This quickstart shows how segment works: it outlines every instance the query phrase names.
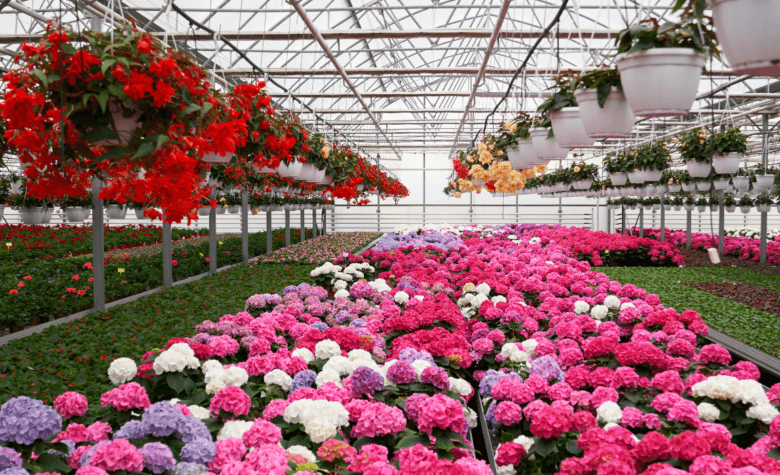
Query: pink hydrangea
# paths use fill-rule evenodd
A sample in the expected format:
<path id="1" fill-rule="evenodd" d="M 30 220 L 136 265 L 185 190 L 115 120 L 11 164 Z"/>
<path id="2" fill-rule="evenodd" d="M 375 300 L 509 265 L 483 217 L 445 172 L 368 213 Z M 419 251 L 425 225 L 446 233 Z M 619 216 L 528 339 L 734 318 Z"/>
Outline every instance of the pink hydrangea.
<path id="1" fill-rule="evenodd" d="M 88 407 L 87 397 L 77 392 L 68 391 L 55 398 L 53 404 L 58 413 L 65 419 L 73 417 L 80 417 L 87 413 Z"/>
<path id="2" fill-rule="evenodd" d="M 211 400 L 209 409 L 214 414 L 218 414 L 223 411 L 236 415 L 247 415 L 251 404 L 251 400 L 245 391 L 236 386 L 227 386 L 219 391 Z"/>
<path id="3" fill-rule="evenodd" d="M 282 399 L 274 399 L 267 405 L 263 412 L 263 419 L 269 421 L 278 416 L 283 415 L 287 406 L 289 406 L 290 402 L 286 400 Z"/>
<path id="4" fill-rule="evenodd" d="M 518 405 L 509 401 L 500 401 L 494 411 L 494 418 L 500 423 L 506 426 L 510 426 L 516 424 L 522 420 L 522 408 Z"/>
<path id="5" fill-rule="evenodd" d="M 397 434 L 406 428 L 406 420 L 401 409 L 389 406 L 383 403 L 372 403 L 363 408 L 360 412 L 357 418 L 357 423 L 353 426 L 351 434 L 352 438 L 371 437 L 376 437 Z"/>
<path id="6" fill-rule="evenodd" d="M 119 386 L 105 393 L 101 397 L 101 405 L 104 407 L 111 406 L 115 409 L 121 411 L 129 411 L 133 409 L 148 409 L 151 405 L 147 392 L 141 385 L 135 382 L 130 382 Z"/>
<path id="7" fill-rule="evenodd" d="M 243 434 L 243 442 L 246 447 L 254 447 L 256 448 L 264 444 L 276 444 L 281 441 L 282 437 L 281 429 L 278 426 L 263 419 L 256 419 L 251 428 Z"/>
<path id="8" fill-rule="evenodd" d="M 366 469 L 375 463 L 379 462 L 384 463 L 388 463 L 388 448 L 374 444 L 367 444 L 362 446 L 356 455 L 346 458 L 345 461 L 349 463 L 348 470 L 354 472 L 365 472 Z M 400 459 L 400 452 L 399 454 L 399 461 Z"/>
<path id="9" fill-rule="evenodd" d="M 530 430 L 533 435 L 543 438 L 548 438 L 559 437 L 573 428 L 570 415 L 559 409 L 549 407 L 545 407 L 538 412 L 532 419 Z"/>
<path id="10" fill-rule="evenodd" d="M 214 472 L 220 472 L 222 468 L 230 462 L 240 461 L 248 450 L 241 439 L 231 438 L 216 441 L 216 451 L 213 459 L 208 465 L 209 469 Z M 261 450 L 256 450 L 251 453 L 257 453 Z M 247 456 L 247 461 L 250 459 Z M 279 446 L 271 446 L 275 447 Z"/>
<path id="11" fill-rule="evenodd" d="M 240 347 L 239 343 L 232 337 L 224 335 L 212 337 L 207 344 L 212 348 L 214 356 L 218 356 L 223 358 L 236 353 L 239 351 Z"/>
<path id="12" fill-rule="evenodd" d="M 731 356 L 728 350 L 717 344 L 709 344 L 702 347 L 699 353 L 699 361 L 703 363 L 714 363 L 722 365 L 728 365 L 731 360 Z"/>
<path id="13" fill-rule="evenodd" d="M 287 470 L 289 470 L 288 460 L 286 451 L 278 445 L 275 444 L 271 445 L 262 445 L 245 456 L 244 463 L 260 474 L 265 475 L 285 475 Z"/>
<path id="14" fill-rule="evenodd" d="M 108 472 L 98 467 L 92 466 L 86 466 L 78 469 L 75 473 L 75 475 L 108 475 Z"/>
<path id="15" fill-rule="evenodd" d="M 463 409 L 460 403 L 441 393 L 438 393 L 433 396 L 421 402 L 418 417 L 418 427 L 424 432 L 430 434 L 434 428 L 449 429 L 459 433 L 464 431 L 468 426 Z"/>
<path id="16" fill-rule="evenodd" d="M 701 456 L 711 454 L 711 446 L 704 437 L 698 435 L 691 431 L 684 431 L 671 439 L 670 444 L 670 452 L 671 456 L 681 460 L 692 461 Z"/>
<path id="17" fill-rule="evenodd" d="M 97 467 L 110 472 L 112 471 L 123 470 L 130 472 L 139 472 L 143 470 L 143 455 L 140 450 L 125 439 L 118 439 L 113 441 L 100 445 L 95 449 L 90 458 L 89 465 Z"/>

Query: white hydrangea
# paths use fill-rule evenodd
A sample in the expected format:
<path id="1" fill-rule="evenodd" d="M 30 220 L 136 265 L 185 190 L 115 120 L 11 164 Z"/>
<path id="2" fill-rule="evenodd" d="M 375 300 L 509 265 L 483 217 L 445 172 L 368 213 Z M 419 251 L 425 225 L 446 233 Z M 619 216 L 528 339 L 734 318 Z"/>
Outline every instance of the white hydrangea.
<path id="1" fill-rule="evenodd" d="M 478 426 L 478 416 L 477 412 L 472 409 L 468 407 L 464 407 L 464 413 L 469 425 L 469 428 L 473 429 Z"/>
<path id="2" fill-rule="evenodd" d="M 769 425 L 772 421 L 779 413 L 778 411 L 772 404 L 767 402 L 762 404 L 754 405 L 749 408 L 746 413 L 746 417 L 759 420 L 765 424 Z"/>
<path id="3" fill-rule="evenodd" d="M 235 386 L 239 387 L 242 386 L 248 382 L 248 378 L 249 376 L 246 370 L 237 366 L 232 366 L 223 372 L 222 379 L 227 386 Z"/>
<path id="4" fill-rule="evenodd" d="M 397 304 L 402 305 L 400 304 L 405 304 L 410 298 L 409 294 L 404 291 L 399 291 L 401 292 L 397 292 L 394 296 L 394 300 Z"/>
<path id="5" fill-rule="evenodd" d="M 187 407 L 194 417 L 202 420 L 207 419 L 211 417 L 211 415 L 209 410 L 200 406 L 192 405 Z"/>
<path id="6" fill-rule="evenodd" d="M 323 367 L 323 370 L 331 370 L 335 371 L 340 375 L 349 375 L 353 371 L 351 362 L 348 358 L 338 355 L 340 356 L 334 356 L 329 359 L 328 360 Z"/>
<path id="7" fill-rule="evenodd" d="M 171 351 L 179 353 L 187 357 L 194 357 L 195 354 L 191 347 L 186 343 L 177 343 L 172 345 L 167 351 Z"/>
<path id="8" fill-rule="evenodd" d="M 341 356 L 341 350 L 339 346 L 335 341 L 326 339 L 321 341 L 316 344 L 315 349 L 315 357 L 318 359 L 329 359 L 335 356 Z"/>
<path id="9" fill-rule="evenodd" d="M 630 302 L 626 302 L 622 304 L 621 304 L 619 308 L 621 311 L 626 308 L 635 308 L 635 306 Z"/>
<path id="10" fill-rule="evenodd" d="M 349 291 L 345 289 L 340 289 L 342 290 L 337 290 L 334 294 L 334 298 L 349 297 Z"/>
<path id="11" fill-rule="evenodd" d="M 483 302 L 489 300 L 488 297 L 483 294 L 477 294 L 470 303 L 473 307 L 478 308 L 480 308 Z"/>
<path id="12" fill-rule="evenodd" d="M 116 359 L 112 362 L 108 370 L 108 374 L 109 378 L 114 385 L 120 385 L 130 381 L 137 375 L 137 365 L 132 359 L 124 357 Z"/>
<path id="13" fill-rule="evenodd" d="M 514 466 L 510 465 L 501 465 L 496 467 L 496 474 L 499 475 L 516 475 L 517 471 L 515 470 Z"/>
<path id="14" fill-rule="evenodd" d="M 769 400 L 761 384 L 757 381 L 748 379 L 746 380 L 740 380 L 738 384 L 739 396 L 740 400 L 745 404 L 760 405 L 769 404 Z"/>
<path id="15" fill-rule="evenodd" d="M 326 261 L 326 263 L 314 269 L 310 273 L 310 277 L 316 277 L 320 275 L 323 275 L 338 272 L 342 270 L 342 267 Z"/>
<path id="16" fill-rule="evenodd" d="M 608 315 L 609 309 L 606 305 L 597 305 L 592 308 L 590 313 L 593 318 L 597 320 L 602 320 Z"/>
<path id="17" fill-rule="evenodd" d="M 502 347 L 500 354 L 500 356 L 504 358 L 509 358 L 513 353 L 523 352 L 518 347 L 515 342 L 506 342 Z"/>
<path id="18" fill-rule="evenodd" d="M 717 375 L 708 378 L 692 386 L 691 390 L 694 397 L 708 397 L 712 399 L 728 400 L 733 403 L 740 402 L 754 406 L 768 404 L 769 400 L 761 385 L 757 381 L 751 380 L 739 380 L 733 376 Z"/>
<path id="19" fill-rule="evenodd" d="M 493 303 L 498 303 L 505 302 L 507 301 L 505 297 L 501 295 L 497 295 L 499 296 L 495 296 L 490 299 Z"/>
<path id="20" fill-rule="evenodd" d="M 411 363 L 411 366 L 415 369 L 417 376 L 417 378 L 420 378 L 422 371 L 426 368 L 432 366 L 428 361 L 418 359 Z"/>
<path id="21" fill-rule="evenodd" d="M 168 372 L 180 372 L 187 368 L 192 369 L 200 368 L 200 363 L 198 359 L 193 356 L 188 357 L 179 352 L 167 350 L 160 354 L 155 360 L 153 364 L 153 368 L 156 374 L 159 375 Z"/>
<path id="22" fill-rule="evenodd" d="M 596 412 L 597 418 L 598 421 L 604 423 L 611 423 L 615 424 L 620 423 L 622 416 L 622 411 L 620 407 L 617 403 L 610 401 L 606 401 L 599 406 Z"/>
<path id="23" fill-rule="evenodd" d="M 364 350 L 360 349 L 355 349 L 348 352 L 348 359 L 351 361 L 366 360 L 373 361 L 372 355 L 368 352 Z"/>
<path id="24" fill-rule="evenodd" d="M 315 356 L 309 349 L 305 348 L 296 348 L 291 354 L 292 357 L 299 357 L 303 359 L 308 363 L 309 363 L 315 360 Z"/>
<path id="25" fill-rule="evenodd" d="M 541 240 L 541 238 L 534 236 L 536 237 L 531 238 L 529 241 L 530 244 L 534 244 L 540 242 Z"/>
<path id="26" fill-rule="evenodd" d="M 462 379 L 449 377 L 449 386 L 448 390 L 456 392 L 462 396 L 466 396 L 470 394 L 472 389 L 470 384 L 466 381 Z"/>
<path id="27" fill-rule="evenodd" d="M 205 374 L 204 379 L 205 385 L 215 381 L 222 381 L 225 373 L 224 369 L 220 367 L 219 369 L 215 368 Z"/>
<path id="28" fill-rule="evenodd" d="M 514 442 L 521 445 L 525 448 L 527 454 L 529 452 L 531 448 L 534 444 L 534 440 L 524 435 L 521 435 L 516 438 L 512 441 Z"/>
<path id="29" fill-rule="evenodd" d="M 606 297 L 604 301 L 604 305 L 609 308 L 616 308 L 620 307 L 620 300 L 617 296 L 611 295 L 610 295 Z"/>
<path id="30" fill-rule="evenodd" d="M 316 457 L 313 452 L 304 446 L 298 445 L 293 445 L 286 449 L 287 452 L 305 457 L 308 461 L 312 463 L 316 462 Z"/>
<path id="31" fill-rule="evenodd" d="M 534 358 L 535 356 L 535 351 L 534 351 L 538 344 L 538 343 L 539 342 L 534 339 L 527 339 L 522 342 L 522 344 L 523 348 L 530 358 Z"/>
<path id="32" fill-rule="evenodd" d="M 702 402 L 697 406 L 699 419 L 706 422 L 714 422 L 718 420 L 720 416 L 720 411 L 717 407 L 712 404 L 706 402 Z"/>
<path id="33" fill-rule="evenodd" d="M 210 395 L 214 395 L 222 389 L 223 389 L 227 386 L 221 378 L 210 382 L 206 384 L 205 392 Z"/>
<path id="34" fill-rule="evenodd" d="M 346 289 L 348 285 L 346 281 L 339 279 L 340 280 L 336 280 L 334 284 L 333 283 L 334 290 L 338 291 Z"/>
<path id="35" fill-rule="evenodd" d="M 509 360 L 512 362 L 517 363 L 525 363 L 529 361 L 529 354 L 523 351 L 520 351 L 513 353 L 509 356 Z"/>
<path id="36" fill-rule="evenodd" d="M 477 285 L 475 289 L 475 291 L 479 294 L 487 296 L 491 291 L 491 287 L 486 283 L 482 283 L 478 285 Z"/>
<path id="37" fill-rule="evenodd" d="M 215 360 L 207 360 L 207 361 L 203 363 L 201 368 L 204 375 L 215 369 L 223 370 L 223 366 L 219 361 Z"/>
<path id="38" fill-rule="evenodd" d="M 587 313 L 590 309 L 590 305 L 586 302 L 580 300 L 580 301 L 575 302 L 574 307 L 574 312 L 577 314 L 583 314 Z"/>
<path id="39" fill-rule="evenodd" d="M 264 377 L 264 383 L 268 385 L 275 384 L 281 387 L 285 391 L 289 391 L 294 379 L 280 369 L 275 369 L 268 373 Z"/>
<path id="40" fill-rule="evenodd" d="M 253 422 L 249 421 L 227 421 L 219 432 L 216 438 L 217 441 L 232 438 L 242 439 L 244 433 L 248 431 L 253 426 Z"/>
<path id="41" fill-rule="evenodd" d="M 284 416 L 285 422 L 296 424 L 303 424 L 306 432 L 315 444 L 319 444 L 330 438 L 336 437 L 339 428 L 349 424 L 349 413 L 340 403 L 333 401 L 316 400 L 316 401 L 304 399 L 292 402 L 285 410 Z"/>
<path id="42" fill-rule="evenodd" d="M 315 380 L 316 387 L 320 387 L 327 382 L 331 382 L 341 386 L 341 379 L 340 374 L 336 371 L 332 369 L 326 369 L 319 372 Z"/>
<path id="43" fill-rule="evenodd" d="M 469 282 L 470 283 L 466 283 L 463 287 L 463 292 L 465 293 L 470 292 L 474 292 L 476 291 L 476 287 L 473 283 Z"/>

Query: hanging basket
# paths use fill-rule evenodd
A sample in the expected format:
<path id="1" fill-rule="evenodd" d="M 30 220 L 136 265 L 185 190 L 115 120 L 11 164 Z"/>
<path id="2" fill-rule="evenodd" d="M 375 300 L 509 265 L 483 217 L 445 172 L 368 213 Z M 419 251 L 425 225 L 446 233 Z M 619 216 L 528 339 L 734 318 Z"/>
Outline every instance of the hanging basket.
<path id="1" fill-rule="evenodd" d="M 736 176 L 732 178 L 732 182 L 735 189 L 741 192 L 746 192 L 750 187 L 750 177 L 746 176 Z"/>
<path id="2" fill-rule="evenodd" d="M 772 205 L 768 204 L 757 204 L 756 207 L 757 211 L 761 213 L 766 213 L 770 211 Z"/>
<path id="3" fill-rule="evenodd" d="M 602 108 L 598 103 L 598 92 L 594 89 L 577 90 L 574 95 L 579 105 L 580 119 L 588 136 L 594 139 L 617 138 L 624 138 L 629 136 L 633 128 L 636 118 L 629 105 L 624 94 L 617 92 L 613 87 Z"/>
<path id="4" fill-rule="evenodd" d="M 590 188 L 594 180 L 590 179 L 586 179 L 584 180 L 577 180 L 572 183 L 572 186 L 577 190 L 586 190 Z"/>
<path id="5" fill-rule="evenodd" d="M 663 174 L 662 170 L 646 169 L 644 171 L 644 176 L 645 182 L 656 182 L 660 180 Z"/>
<path id="6" fill-rule="evenodd" d="M 697 93 L 702 69 L 707 57 L 689 48 L 654 48 L 634 53 L 618 55 L 616 61 L 625 95 L 634 114 L 647 117 L 684 115 L 689 112 Z"/>
<path id="7" fill-rule="evenodd" d="M 703 192 L 709 191 L 712 185 L 712 183 L 708 181 L 698 181 L 700 182 L 696 182 L 696 187 L 698 191 Z"/>
<path id="8" fill-rule="evenodd" d="M 693 160 L 687 160 L 686 163 L 687 170 L 690 176 L 694 178 L 704 178 L 708 177 L 712 169 L 712 164 L 705 162 L 700 162 Z"/>
<path id="9" fill-rule="evenodd" d="M 20 207 L 19 212 L 20 218 L 22 223 L 28 225 L 34 225 L 43 224 L 45 217 L 45 213 L 46 209 L 43 207 Z"/>
<path id="10" fill-rule="evenodd" d="M 712 2 L 713 20 L 719 41 L 735 75 L 774 76 L 780 75 L 780 30 L 777 25 L 780 14 L 780 0 L 716 0 Z"/>
<path id="11" fill-rule="evenodd" d="M 560 147 L 569 149 L 578 148 L 587 148 L 592 147 L 594 140 L 587 133 L 580 118 L 580 111 L 579 107 L 566 107 L 556 111 L 551 111 L 550 117 L 555 138 Z"/>
<path id="12" fill-rule="evenodd" d="M 751 212 L 752 208 L 752 206 L 740 206 L 740 211 L 744 214 L 748 214 Z"/>
<path id="13" fill-rule="evenodd" d="M 730 183 L 730 179 L 726 177 L 727 178 L 718 178 L 713 181 L 713 185 L 716 191 L 717 190 L 722 191 L 727 189 Z"/>
<path id="14" fill-rule="evenodd" d="M 684 183 L 681 185 L 682 189 L 682 191 L 687 192 L 691 192 L 695 191 L 696 187 L 696 185 L 693 181 L 688 183 Z"/>
<path id="15" fill-rule="evenodd" d="M 610 173 L 610 177 L 611 183 L 615 186 L 623 186 L 625 185 L 628 178 L 627 174 L 623 172 L 617 172 L 613 173 Z"/>
<path id="16" fill-rule="evenodd" d="M 241 206 L 239 205 L 230 205 L 227 210 L 229 214 L 238 214 L 241 210 Z"/>
<path id="17" fill-rule="evenodd" d="M 113 204 L 106 206 L 106 215 L 108 219 L 125 219 L 127 212 L 127 207 L 116 204 Z"/>
<path id="18" fill-rule="evenodd" d="M 282 162 L 277 170 L 276 170 L 280 176 L 284 177 L 293 178 L 298 178 L 302 172 L 303 163 L 298 162 L 294 162 L 288 165 Z"/>
<path id="19" fill-rule="evenodd" d="M 328 174 L 324 175 L 324 176 L 322 184 L 328 186 L 332 184 L 334 177 L 333 175 L 326 175 Z"/>
<path id="20" fill-rule="evenodd" d="M 88 215 L 88 209 L 84 207 L 67 207 L 64 209 L 66 218 L 68 222 L 82 222 L 86 220 Z"/>
<path id="21" fill-rule="evenodd" d="M 740 162 L 744 157 L 744 155 L 733 152 L 726 154 L 714 154 L 712 160 L 712 166 L 718 174 L 734 174 L 738 172 Z"/>
<path id="22" fill-rule="evenodd" d="M 730 213 L 732 213 L 736 210 L 736 206 L 725 206 L 725 210 Z"/>
<path id="23" fill-rule="evenodd" d="M 756 175 L 756 182 L 754 186 L 757 189 L 765 191 L 771 188 L 774 183 L 775 177 L 774 173 L 767 175 Z"/>
<path id="24" fill-rule="evenodd" d="M 141 127 L 140 119 L 142 112 L 133 106 L 134 113 L 126 118 L 123 110 L 114 97 L 110 97 L 107 106 L 108 110 L 112 117 L 113 126 L 109 126 L 117 135 L 118 139 L 109 139 L 96 142 L 96 144 L 103 146 L 115 146 L 128 144 L 131 140 L 137 129 Z"/>
<path id="25" fill-rule="evenodd" d="M 506 150 L 508 160 L 513 169 L 518 170 L 526 168 L 526 162 L 524 157 L 521 151 L 519 146 L 515 146 Z"/>
<path id="26" fill-rule="evenodd" d="M 564 160 L 568 154 L 568 150 L 559 146 L 555 137 L 547 138 L 549 131 L 545 128 L 536 127 L 530 130 L 533 149 L 537 159 L 548 160 Z"/>
<path id="27" fill-rule="evenodd" d="M 233 153 L 227 153 L 222 155 L 214 153 L 206 153 L 203 157 L 203 161 L 209 163 L 227 163 L 236 155 Z"/>
<path id="28" fill-rule="evenodd" d="M 645 175 L 644 170 L 634 170 L 627 173 L 628 181 L 632 184 L 641 184 L 645 182 Z"/>
<path id="29" fill-rule="evenodd" d="M 671 193 L 675 193 L 680 192 L 682 187 L 681 184 L 669 184 L 668 187 L 668 191 Z"/>

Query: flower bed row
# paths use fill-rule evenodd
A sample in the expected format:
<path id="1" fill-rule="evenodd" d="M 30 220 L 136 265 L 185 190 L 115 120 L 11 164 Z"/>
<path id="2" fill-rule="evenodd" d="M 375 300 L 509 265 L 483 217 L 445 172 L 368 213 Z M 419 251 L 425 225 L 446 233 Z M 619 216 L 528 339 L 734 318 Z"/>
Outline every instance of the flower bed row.
<path id="1" fill-rule="evenodd" d="M 726 473 L 736 468 L 742 473 L 780 473 L 780 464 L 770 456 L 780 444 L 780 420 L 776 406 L 780 387 L 765 393 L 758 382 L 759 370 L 750 362 L 730 365 L 731 357 L 720 345 L 701 345 L 708 328 L 695 311 L 678 312 L 660 304 L 658 297 L 632 285 L 620 285 L 576 258 L 570 242 L 542 239 L 510 226 L 464 236 L 462 247 L 443 251 L 433 246 L 369 252 L 347 257 L 313 270 L 328 287 L 287 286 L 282 295 L 256 294 L 247 299 L 245 311 L 201 323 L 190 338 L 175 338 L 143 355 L 140 366 L 130 358 L 116 359 L 107 372 L 116 388 L 101 395 L 101 408 L 89 407 L 84 396 L 70 391 L 54 399 L 54 409 L 22 396 L 6 402 L 0 410 L 0 439 L 16 451 L 6 453 L 5 466 L 90 475 L 111 472 L 266 474 L 323 472 L 372 475 L 440 473 L 487 475 L 491 469 L 475 457 L 465 437 L 476 416 L 466 405 L 479 393 L 486 408 L 501 473 L 622 474 Z M 71 441 L 57 446 L 40 442 L 33 448 L 39 459 L 28 462 L 31 446 L 38 440 Z M 63 432 L 62 417 L 70 421 Z"/>
<path id="2" fill-rule="evenodd" d="M 760 261 L 760 238 L 724 236 L 724 255 L 730 255 L 740 259 L 756 262 Z M 713 247 L 718 248 L 718 236 L 705 233 L 691 233 L 691 249 L 705 250 Z M 780 265 L 780 241 L 767 240 L 767 263 L 773 265 Z M 665 229 L 665 240 L 677 247 L 683 247 L 686 243 L 686 231 Z M 647 228 L 643 231 L 646 237 L 656 240 L 660 239 L 660 228 Z M 640 230 L 636 229 L 632 232 L 638 236 Z"/>
<path id="3" fill-rule="evenodd" d="M 92 253 L 92 226 L 61 225 L 51 226 L 29 225 L 0 225 L 0 266 L 29 261 L 33 259 L 59 258 Z M 162 227 L 147 225 L 128 225 L 115 227 L 104 226 L 104 242 L 106 251 L 119 250 L 160 242 L 162 238 Z M 200 235 L 207 235 L 207 229 L 195 230 L 172 228 L 172 240 L 194 237 Z"/>
<path id="4" fill-rule="evenodd" d="M 0 267 L 0 305 L 4 310 L 0 317 L 0 328 L 11 327 L 18 330 L 23 326 L 47 321 L 50 317 L 62 317 L 91 307 L 93 302 L 92 278 L 92 257 L 83 256 L 66 259 L 49 259 L 42 261 L 29 261 L 24 265 Z M 105 283 L 106 301 L 113 301 L 160 286 L 162 281 L 162 265 L 161 254 L 132 257 L 115 254 L 105 259 Z M 209 244 L 205 243 L 184 246 L 173 251 L 173 280 L 179 280 L 206 272 L 209 268 Z M 240 237 L 226 238 L 218 243 L 218 266 L 240 263 L 242 257 Z M 266 252 L 266 232 L 249 234 L 249 255 L 259 255 Z M 272 245 L 275 250 L 285 247 L 284 230 L 273 230 L 272 235 Z M 306 233 L 311 237 L 311 229 Z"/>
<path id="5" fill-rule="evenodd" d="M 254 263 L 263 262 L 280 262 L 320 264 L 327 261 L 331 261 L 339 257 L 344 253 L 355 253 L 382 235 L 382 233 L 372 232 L 339 232 L 300 242 L 276 251 L 270 254 L 256 257 L 250 261 Z"/>

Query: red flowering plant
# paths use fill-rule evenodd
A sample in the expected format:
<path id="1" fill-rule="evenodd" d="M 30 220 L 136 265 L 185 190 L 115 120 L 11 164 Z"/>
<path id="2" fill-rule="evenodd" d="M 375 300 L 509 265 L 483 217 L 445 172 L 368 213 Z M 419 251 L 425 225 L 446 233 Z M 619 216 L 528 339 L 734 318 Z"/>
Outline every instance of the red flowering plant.
<path id="1" fill-rule="evenodd" d="M 5 137 L 11 150 L 18 152 L 21 163 L 31 165 L 24 173 L 31 180 L 29 192 L 32 196 L 83 196 L 86 183 L 95 173 L 106 182 L 100 198 L 148 203 L 153 196 L 156 204 L 162 208 L 168 222 L 194 217 L 199 199 L 210 191 L 201 183 L 200 170 L 209 167 L 200 160 L 205 152 L 229 153 L 242 127 L 240 120 L 221 120 L 220 111 L 225 111 L 211 89 L 204 70 L 189 56 L 182 52 L 168 50 L 161 42 L 127 24 L 109 33 L 86 31 L 79 34 L 55 24 L 50 24 L 45 35 L 36 44 L 24 44 L 14 62 L 21 65 L 5 74 L 6 95 L 0 103 L 0 111 L 7 121 Z M 159 218 L 159 213 L 150 208 L 148 217 Z"/>

